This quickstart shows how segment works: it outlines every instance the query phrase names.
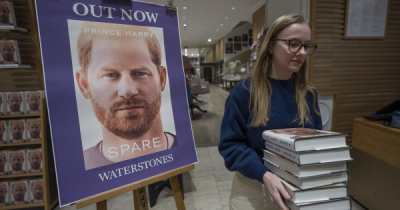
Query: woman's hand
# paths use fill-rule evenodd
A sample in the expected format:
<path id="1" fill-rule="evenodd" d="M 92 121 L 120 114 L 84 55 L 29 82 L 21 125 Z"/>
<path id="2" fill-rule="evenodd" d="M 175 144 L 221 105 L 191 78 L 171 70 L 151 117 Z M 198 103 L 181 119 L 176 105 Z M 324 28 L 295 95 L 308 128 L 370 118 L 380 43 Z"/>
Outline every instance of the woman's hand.
<path id="1" fill-rule="evenodd" d="M 274 174 L 270 172 L 266 172 L 263 177 L 263 181 L 266 189 L 267 189 L 269 195 L 272 202 L 277 205 L 283 210 L 289 210 L 289 209 L 284 203 L 282 199 L 282 197 L 288 200 L 292 198 L 291 197 L 284 187 L 279 178 Z"/>

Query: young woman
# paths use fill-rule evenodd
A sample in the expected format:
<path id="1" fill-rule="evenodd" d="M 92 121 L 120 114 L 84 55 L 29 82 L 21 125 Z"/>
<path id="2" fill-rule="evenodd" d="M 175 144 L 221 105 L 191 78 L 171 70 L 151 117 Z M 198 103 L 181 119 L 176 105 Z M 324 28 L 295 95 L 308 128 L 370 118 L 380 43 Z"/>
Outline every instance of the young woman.
<path id="1" fill-rule="evenodd" d="M 264 145 L 262 134 L 263 130 L 299 127 L 322 129 L 322 124 L 318 104 L 316 89 L 308 83 L 306 77 L 306 58 L 316 50 L 317 46 L 311 43 L 311 25 L 300 15 L 292 14 L 282 16 L 273 22 L 267 33 L 251 76 L 235 87 L 226 101 L 225 111 L 221 127 L 221 134 L 219 148 L 220 153 L 225 160 L 226 167 L 231 171 L 236 171 L 233 181 L 230 199 L 230 209 L 278 209 L 278 205 L 283 210 L 289 209 L 285 206 L 283 199 L 291 199 L 289 195 L 276 175 L 272 174 L 268 168 L 264 165 L 262 160 Z"/>

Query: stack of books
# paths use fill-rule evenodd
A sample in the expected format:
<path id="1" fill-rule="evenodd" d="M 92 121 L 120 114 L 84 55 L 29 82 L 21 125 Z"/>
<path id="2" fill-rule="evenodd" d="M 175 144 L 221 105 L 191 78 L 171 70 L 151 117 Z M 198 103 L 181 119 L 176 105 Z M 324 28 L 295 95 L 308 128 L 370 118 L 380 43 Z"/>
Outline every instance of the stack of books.
<path id="1" fill-rule="evenodd" d="M 350 156 L 350 148 L 346 144 L 346 134 L 305 128 L 289 128 L 285 129 L 268 130 L 263 132 L 262 136 L 265 141 L 264 160 L 264 164 L 275 174 L 281 178 L 283 184 L 292 198 L 290 201 L 285 200 L 287 206 L 292 210 L 324 209 L 347 210 L 351 210 L 351 203 L 348 197 L 348 190 L 345 183 L 349 180 L 348 167 L 348 162 L 352 160 Z"/>

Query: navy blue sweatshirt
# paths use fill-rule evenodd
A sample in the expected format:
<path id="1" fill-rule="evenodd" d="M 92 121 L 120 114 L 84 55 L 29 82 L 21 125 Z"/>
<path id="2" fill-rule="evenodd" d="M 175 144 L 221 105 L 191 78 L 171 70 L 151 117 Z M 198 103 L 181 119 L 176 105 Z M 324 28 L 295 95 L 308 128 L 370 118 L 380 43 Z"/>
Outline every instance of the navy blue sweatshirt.
<path id="1" fill-rule="evenodd" d="M 225 161 L 225 166 L 231 171 L 238 171 L 248 178 L 257 180 L 263 184 L 263 176 L 269 169 L 263 164 L 262 157 L 263 157 L 264 141 L 262 138 L 262 132 L 266 130 L 301 127 L 298 121 L 294 122 L 298 112 L 295 95 L 295 87 L 293 79 L 285 80 L 278 80 L 268 77 L 272 87 L 272 95 L 270 103 L 270 107 L 269 120 L 266 126 L 253 127 L 251 124 L 253 114 L 249 111 L 250 85 L 250 78 L 237 84 L 231 92 L 226 101 L 225 107 L 225 111 L 221 127 L 221 131 L 219 147 L 219 151 Z M 306 98 L 310 111 L 310 118 L 311 122 L 303 127 L 318 129 L 322 130 L 322 125 L 321 116 L 316 114 L 314 110 L 313 94 L 308 92 Z M 316 109 L 319 111 L 318 102 Z"/>

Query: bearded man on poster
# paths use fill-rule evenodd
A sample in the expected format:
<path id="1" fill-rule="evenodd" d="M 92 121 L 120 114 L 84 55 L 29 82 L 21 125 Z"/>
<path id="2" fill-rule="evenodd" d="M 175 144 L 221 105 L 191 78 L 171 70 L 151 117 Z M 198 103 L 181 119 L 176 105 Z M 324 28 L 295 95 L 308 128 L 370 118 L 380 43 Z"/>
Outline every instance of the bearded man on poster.
<path id="1" fill-rule="evenodd" d="M 90 100 L 95 114 L 102 127 L 103 140 L 96 145 L 84 151 L 85 166 L 86 170 L 150 154 L 169 149 L 178 145 L 174 134 L 164 132 L 160 113 L 161 103 L 161 92 L 165 89 L 167 78 L 167 72 L 165 67 L 161 65 L 161 47 L 155 35 L 147 27 L 139 26 L 90 22 L 85 22 L 78 37 L 77 48 L 79 62 L 81 69 L 76 72 L 75 76 L 79 89 L 85 98 Z M 120 36 L 109 34 L 100 33 L 100 29 L 110 31 L 121 31 Z M 143 36 L 129 36 L 134 32 Z"/>

